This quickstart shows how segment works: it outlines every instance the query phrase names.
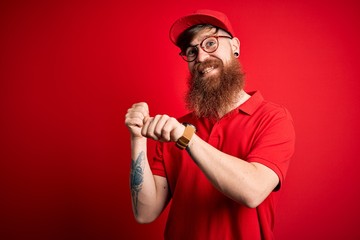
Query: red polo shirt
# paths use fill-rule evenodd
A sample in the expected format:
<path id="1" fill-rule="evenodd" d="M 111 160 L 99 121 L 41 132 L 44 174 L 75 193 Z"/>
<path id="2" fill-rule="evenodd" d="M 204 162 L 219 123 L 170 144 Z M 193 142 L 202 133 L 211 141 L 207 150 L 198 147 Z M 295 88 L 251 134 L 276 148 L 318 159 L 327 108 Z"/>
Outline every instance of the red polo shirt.
<path id="1" fill-rule="evenodd" d="M 274 211 L 278 191 L 274 191 L 256 208 L 251 209 L 230 199 L 214 188 L 207 178 L 192 160 L 187 152 L 179 150 L 174 143 L 159 143 L 152 167 L 153 174 L 166 177 L 169 184 L 172 200 L 165 232 L 165 239 L 177 240 L 204 239 L 210 240 L 241 239 L 255 240 L 260 239 L 273 239 Z M 226 115 L 217 122 L 202 118 L 198 119 L 191 114 L 186 115 L 178 120 L 182 122 L 189 122 L 198 128 L 196 134 L 204 140 L 221 151 L 249 162 L 258 162 L 270 168 L 278 175 L 280 183 L 276 190 L 280 190 L 287 171 L 290 159 L 294 151 L 295 134 L 291 117 L 288 111 L 281 106 L 265 101 L 259 92 L 254 92 L 246 102 Z"/>

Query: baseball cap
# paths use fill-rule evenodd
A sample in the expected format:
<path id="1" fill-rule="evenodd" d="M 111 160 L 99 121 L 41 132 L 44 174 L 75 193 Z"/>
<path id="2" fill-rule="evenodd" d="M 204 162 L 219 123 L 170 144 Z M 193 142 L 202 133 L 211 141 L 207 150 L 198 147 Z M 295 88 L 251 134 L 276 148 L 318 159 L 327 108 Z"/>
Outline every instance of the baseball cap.
<path id="1" fill-rule="evenodd" d="M 176 45 L 177 39 L 184 31 L 193 26 L 201 24 L 210 24 L 216 27 L 218 27 L 226 31 L 234 37 L 234 32 L 229 20 L 225 14 L 221 12 L 212 10 L 205 9 L 201 9 L 177 19 L 173 24 L 170 29 L 169 36 L 171 41 Z"/>

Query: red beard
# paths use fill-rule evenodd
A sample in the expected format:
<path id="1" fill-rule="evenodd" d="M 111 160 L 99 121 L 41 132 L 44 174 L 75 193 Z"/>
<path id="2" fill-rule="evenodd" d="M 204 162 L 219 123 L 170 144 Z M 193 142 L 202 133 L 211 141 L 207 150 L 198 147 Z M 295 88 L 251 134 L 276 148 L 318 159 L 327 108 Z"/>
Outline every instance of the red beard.
<path id="1" fill-rule="evenodd" d="M 230 111 L 238 99 L 238 96 L 244 85 L 244 74 L 241 68 L 240 64 L 236 58 L 232 59 L 228 66 L 224 66 L 221 60 L 216 58 L 203 62 L 196 66 L 193 75 L 189 77 L 188 84 L 188 91 L 185 100 L 187 108 L 194 112 L 197 117 L 203 117 L 215 119 L 219 119 L 219 113 L 225 113 Z M 213 76 L 207 77 L 203 77 L 201 71 L 211 66 L 218 69 L 219 73 Z"/>

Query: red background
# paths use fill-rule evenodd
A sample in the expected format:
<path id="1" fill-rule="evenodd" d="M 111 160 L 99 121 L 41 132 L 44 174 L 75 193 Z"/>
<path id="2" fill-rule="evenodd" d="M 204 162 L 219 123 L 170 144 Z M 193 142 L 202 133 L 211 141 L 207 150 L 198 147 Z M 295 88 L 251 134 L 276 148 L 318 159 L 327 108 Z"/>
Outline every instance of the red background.
<path id="1" fill-rule="evenodd" d="M 166 215 L 149 225 L 139 225 L 133 220 L 128 183 L 130 156 L 129 135 L 124 123 L 125 112 L 134 102 L 147 101 L 150 107 L 151 114 L 164 113 L 177 117 L 186 112 L 183 106 L 183 96 L 187 67 L 177 54 L 179 50 L 168 40 L 168 29 L 175 18 L 199 8 L 212 8 L 227 12 L 241 41 L 241 61 L 247 74 L 246 90 L 260 90 L 266 99 L 285 105 L 294 117 L 297 134 L 296 152 L 290 167 L 278 209 L 275 233 L 278 239 L 359 239 L 358 218 L 360 210 L 358 137 L 360 133 L 359 118 L 360 72 L 359 68 L 360 20 L 359 16 L 360 4 L 355 1 L 264 1 L 258 0 L 236 1 L 168 1 L 164 2 L 144 1 L 8 1 L 0 2 L 0 239 L 161 239 Z"/>

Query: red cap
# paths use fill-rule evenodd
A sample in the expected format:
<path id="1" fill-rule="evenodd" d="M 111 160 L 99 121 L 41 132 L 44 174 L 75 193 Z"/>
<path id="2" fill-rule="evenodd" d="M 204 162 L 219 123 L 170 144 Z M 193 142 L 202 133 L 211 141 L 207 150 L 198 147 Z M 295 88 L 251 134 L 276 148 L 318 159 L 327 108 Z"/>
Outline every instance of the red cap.
<path id="1" fill-rule="evenodd" d="M 171 28 L 169 33 L 170 39 L 175 45 L 178 38 L 184 31 L 193 26 L 200 24 L 210 24 L 217 27 L 221 28 L 229 33 L 234 37 L 234 32 L 231 25 L 229 20 L 225 14 L 221 12 L 210 10 L 198 10 L 188 15 L 182 17 L 175 21 Z"/>

